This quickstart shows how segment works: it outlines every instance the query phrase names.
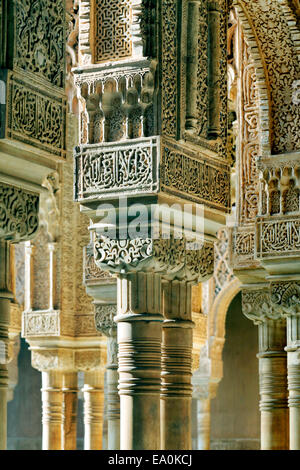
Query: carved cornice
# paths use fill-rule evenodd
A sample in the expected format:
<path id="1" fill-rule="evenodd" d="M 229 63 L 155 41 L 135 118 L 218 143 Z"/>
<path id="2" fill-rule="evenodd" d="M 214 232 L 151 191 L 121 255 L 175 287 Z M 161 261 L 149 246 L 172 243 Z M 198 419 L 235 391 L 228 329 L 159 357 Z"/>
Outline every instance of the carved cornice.
<path id="1" fill-rule="evenodd" d="M 39 195 L 4 183 L 0 182 L 0 238 L 8 240 L 19 241 L 28 240 L 34 236 L 38 228 Z"/>

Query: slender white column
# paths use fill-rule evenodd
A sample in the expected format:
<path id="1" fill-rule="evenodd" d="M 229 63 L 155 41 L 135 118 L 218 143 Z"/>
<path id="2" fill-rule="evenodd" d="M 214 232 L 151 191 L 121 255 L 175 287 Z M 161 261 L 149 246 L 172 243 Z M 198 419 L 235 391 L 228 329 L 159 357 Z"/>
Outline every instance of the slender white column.
<path id="1" fill-rule="evenodd" d="M 288 449 L 289 432 L 288 430 L 289 424 L 287 390 L 287 356 L 284 350 L 286 342 L 286 329 L 285 320 L 267 320 L 258 326 L 259 330 L 259 352 L 258 356 L 259 360 L 260 408 L 261 414 L 261 450 L 284 450 Z"/>
<path id="2" fill-rule="evenodd" d="M 63 420 L 63 390 L 62 392 L 63 379 L 62 372 L 53 370 L 53 371 L 42 372 L 42 398 L 43 414 L 42 418 L 43 428 L 43 450 L 61 450 L 63 444 L 62 440 Z"/>
<path id="3" fill-rule="evenodd" d="M 287 355 L 285 351 L 286 339 L 286 321 L 274 309 L 271 300 L 269 288 L 264 286 L 257 288 L 255 286 L 248 290 L 243 290 L 243 313 L 256 324 L 258 325 L 259 347 L 259 352 L 257 356 L 259 360 L 259 376 L 260 398 L 261 424 L 261 450 L 288 450 L 289 430 L 288 402 L 287 383 Z"/>
<path id="4" fill-rule="evenodd" d="M 119 377 L 118 370 L 118 354 L 117 331 L 117 326 L 114 320 L 117 310 L 116 304 L 95 301 L 95 321 L 97 330 L 100 331 L 107 336 L 107 354 L 106 377 L 106 397 L 105 395 L 106 405 L 107 435 L 107 446 L 108 450 L 116 450 L 120 449 L 120 400 L 118 392 L 118 381 Z"/>
<path id="5" fill-rule="evenodd" d="M 192 425 L 191 421 L 192 389 L 191 381 L 192 373 L 192 353 L 193 337 L 192 330 L 194 325 L 191 319 L 192 312 L 191 303 L 191 283 L 176 281 L 163 281 L 163 310 L 164 314 L 162 350 L 162 377 L 161 400 L 161 445 L 163 450 L 188 450 L 192 448 Z"/>
<path id="6" fill-rule="evenodd" d="M 78 395 L 77 376 L 77 372 L 67 372 L 63 374 L 63 439 L 63 450 L 76 450 L 77 424 L 77 415 Z"/>
<path id="7" fill-rule="evenodd" d="M 8 354 L 8 332 L 10 312 L 10 299 L 4 298 L 0 298 L 0 449 L 5 451 L 7 442 L 7 404 L 8 382 L 7 356 Z"/>
<path id="8" fill-rule="evenodd" d="M 116 450 L 120 449 L 120 400 L 118 392 L 118 381 L 119 377 L 117 356 L 118 346 L 116 337 L 109 337 L 107 344 L 107 409 L 108 431 L 108 450 Z"/>
<path id="9" fill-rule="evenodd" d="M 286 348 L 288 356 L 288 384 L 289 396 L 288 400 L 289 408 L 290 430 L 290 450 L 300 450 L 300 340 L 299 336 L 300 328 L 300 315 L 287 315 L 287 337 L 288 339 Z"/>
<path id="10" fill-rule="evenodd" d="M 90 372 L 85 372 L 85 377 L 83 390 L 84 398 L 84 450 L 101 450 L 102 448 L 103 415 L 104 401 L 104 375 L 102 370 L 95 370 Z"/>
<path id="11" fill-rule="evenodd" d="M 123 275 L 118 278 L 118 313 L 116 320 L 118 327 L 119 366 L 120 421 L 120 446 L 122 450 L 155 450 L 160 449 L 160 398 L 161 364 L 162 317 L 160 313 L 160 275 L 140 272 Z"/>

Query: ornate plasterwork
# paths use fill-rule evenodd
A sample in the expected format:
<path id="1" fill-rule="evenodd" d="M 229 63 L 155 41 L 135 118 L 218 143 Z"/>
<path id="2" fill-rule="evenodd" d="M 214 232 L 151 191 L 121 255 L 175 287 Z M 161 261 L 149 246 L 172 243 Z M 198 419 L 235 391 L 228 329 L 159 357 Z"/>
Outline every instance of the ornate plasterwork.
<path id="1" fill-rule="evenodd" d="M 256 162 L 256 158 L 259 154 L 259 126 L 260 124 L 258 94 L 255 67 L 250 55 L 250 49 L 245 40 L 242 40 L 241 61 L 241 87 L 239 125 L 240 130 L 238 138 L 239 164 L 239 203 L 238 205 L 239 211 L 238 215 L 240 224 L 253 223 L 258 210 L 259 180 Z"/>
<path id="2" fill-rule="evenodd" d="M 92 0 L 94 7 L 93 15 L 94 23 L 93 32 L 94 30 L 94 63 L 116 60 L 129 57 L 132 49 L 130 25 L 131 21 L 131 12 L 132 0 Z"/>
<path id="3" fill-rule="evenodd" d="M 76 174 L 75 195 L 77 200 L 98 199 L 107 198 L 112 195 L 116 197 L 120 193 L 124 194 L 143 193 L 152 193 L 157 191 L 158 185 L 158 175 L 159 141 L 158 137 L 146 139 L 132 140 L 128 142 L 112 144 L 102 144 L 101 147 L 79 147 L 75 154 Z"/>
<path id="4" fill-rule="evenodd" d="M 15 0 L 15 38 L 14 67 L 18 67 L 26 72 L 31 72 L 45 79 L 53 85 L 63 88 L 64 84 L 65 58 L 65 12 L 63 0 L 51 1 L 53 0 Z"/>
<path id="5" fill-rule="evenodd" d="M 254 324 L 260 324 L 268 319 L 273 320 L 278 320 L 280 316 L 273 306 L 271 299 L 271 293 L 267 286 L 265 289 L 256 288 L 250 289 L 242 289 L 242 306 L 243 314 L 248 318 L 254 322 Z"/>
<path id="6" fill-rule="evenodd" d="M 28 312 L 23 315 L 23 322 L 22 335 L 25 337 L 48 336 L 59 336 L 61 328 L 60 321 L 60 312 L 56 311 L 50 312 Z"/>
<path id="7" fill-rule="evenodd" d="M 290 28 L 292 18 L 287 16 L 284 1 L 280 1 L 266 0 L 258 2 L 250 0 L 234 1 L 250 20 L 251 27 L 255 32 L 261 57 L 265 68 L 265 73 L 270 92 L 272 123 L 271 133 L 272 149 L 274 153 L 282 153 L 298 149 L 300 148 L 299 129 L 299 105 L 295 104 L 292 99 L 293 87 L 293 82 L 299 78 L 299 63 L 295 49 L 296 43 Z"/>
<path id="8" fill-rule="evenodd" d="M 96 329 L 95 324 L 94 316 L 91 312 L 91 314 L 81 315 L 76 315 L 74 319 L 75 327 L 75 336 L 79 337 L 92 336 L 96 336 L 99 334 Z"/>
<path id="9" fill-rule="evenodd" d="M 59 157 L 65 157 L 65 146 L 66 118 L 65 114 L 66 102 L 64 97 L 56 94 L 49 88 L 40 84 L 35 84 L 27 78 L 26 79 L 19 74 L 9 72 L 3 75 L 0 70 L 0 78 L 6 86 L 6 103 L 7 115 L 6 120 L 0 121 L 0 138 L 6 138 L 27 144 Z"/>
<path id="10" fill-rule="evenodd" d="M 211 207 L 217 208 L 223 211 L 229 212 L 230 206 L 230 170 L 229 166 L 216 163 L 204 157 L 199 156 L 199 152 L 181 148 L 177 145 L 165 142 L 162 149 L 161 178 L 161 190 L 196 202 L 203 203 Z"/>
<path id="11" fill-rule="evenodd" d="M 142 269 L 151 272 L 158 272 L 165 273 L 169 279 L 184 279 L 197 282 L 205 280 L 213 274 L 214 256 L 213 244 L 205 242 L 202 247 L 196 250 L 190 250 L 186 248 L 187 241 L 185 238 L 179 239 L 154 239 L 148 238 L 144 239 L 140 238 L 122 240 L 110 239 L 102 235 L 95 234 L 94 254 L 95 258 L 95 263 L 102 269 L 112 272 L 123 272 L 138 271 Z"/>
<path id="12" fill-rule="evenodd" d="M 117 314 L 117 305 L 106 305 L 95 303 L 95 321 L 96 329 L 102 333 L 106 336 L 110 337 L 112 336 L 116 336 L 116 323 L 114 322 L 114 318 Z"/>
<path id="13" fill-rule="evenodd" d="M 99 283 L 99 281 L 103 281 L 112 280 L 111 274 L 107 272 L 100 269 L 95 263 L 94 259 L 93 246 L 89 244 L 84 250 L 84 255 L 83 259 L 84 263 L 84 283 L 86 284 L 95 283 Z"/>
<path id="14" fill-rule="evenodd" d="M 154 82 L 156 63 L 143 59 L 128 63 L 99 66 L 99 70 L 75 74 L 75 82 L 80 92 L 81 114 L 81 143 L 92 144 L 106 142 L 111 142 L 142 137 L 148 137 L 154 134 L 155 123 L 153 106 L 154 96 Z"/>
<path id="15" fill-rule="evenodd" d="M 178 10 L 181 4 L 180 4 L 175 0 L 163 0 L 162 3 L 161 21 L 162 35 L 162 42 L 161 46 L 162 50 L 161 56 L 162 79 L 161 87 L 162 91 L 162 104 L 161 108 L 162 124 L 162 134 L 171 137 L 176 137 L 178 132 L 177 128 L 178 124 L 177 119 L 177 100 L 178 78 L 178 67 L 177 60 L 179 44 L 178 38 L 179 34 L 180 24 L 178 20 Z"/>
<path id="16" fill-rule="evenodd" d="M 283 314 L 290 315 L 300 315 L 300 281 L 289 281 L 287 282 L 271 282 L 271 299 L 275 309 Z M 300 337 L 298 335 L 297 339 Z"/>
<path id="17" fill-rule="evenodd" d="M 298 153 L 278 156 L 271 158 L 262 158 L 258 159 L 258 166 L 261 171 L 260 192 L 260 215 L 273 215 L 294 214 L 299 213 L 300 209 L 300 181 L 299 172 L 300 166 Z"/>
<path id="18" fill-rule="evenodd" d="M 0 182 L 0 238 L 17 241 L 28 240 L 34 236 L 38 228 L 39 197 L 37 194 Z"/>
<path id="19" fill-rule="evenodd" d="M 265 219 L 261 219 L 259 218 L 257 222 L 257 256 L 260 258 L 279 256 L 284 257 L 296 255 L 299 255 L 300 249 L 300 220 L 288 218 L 286 219 L 273 220 L 269 218 Z"/>
<path id="20" fill-rule="evenodd" d="M 227 229 L 221 229 L 218 234 L 218 241 L 214 244 L 215 256 L 214 272 L 212 280 L 214 284 L 214 295 L 217 296 L 222 289 L 226 287 L 234 278 L 233 273 L 229 264 L 229 238 Z"/>

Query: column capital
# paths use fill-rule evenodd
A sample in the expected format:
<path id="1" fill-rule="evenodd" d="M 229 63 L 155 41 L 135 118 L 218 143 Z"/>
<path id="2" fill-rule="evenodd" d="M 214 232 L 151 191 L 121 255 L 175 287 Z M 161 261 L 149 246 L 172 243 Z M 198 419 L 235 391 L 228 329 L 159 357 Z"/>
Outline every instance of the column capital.
<path id="1" fill-rule="evenodd" d="M 252 287 L 242 289 L 242 310 L 244 315 L 249 319 L 253 321 L 255 325 L 261 324 L 269 320 L 281 320 L 281 314 L 275 307 L 271 299 L 271 292 L 268 285 L 262 286 L 257 285 Z"/>
<path id="2" fill-rule="evenodd" d="M 293 280 L 289 281 L 271 282 L 271 300 L 273 305 L 275 309 L 283 315 L 288 316 L 293 316 L 295 315 L 300 316 L 300 280 Z"/>
<path id="3" fill-rule="evenodd" d="M 94 253 L 96 265 L 102 269 L 113 273 L 122 274 L 139 271 L 160 273 L 164 277 L 171 280 L 174 279 L 184 280 L 197 283 L 207 280 L 213 274 L 214 262 L 214 250 L 212 242 L 204 242 L 199 245 L 199 249 L 189 249 L 189 242 L 185 237 L 178 239 L 173 238 L 165 239 L 143 238 L 127 239 L 123 240 L 113 239 L 95 234 Z"/>

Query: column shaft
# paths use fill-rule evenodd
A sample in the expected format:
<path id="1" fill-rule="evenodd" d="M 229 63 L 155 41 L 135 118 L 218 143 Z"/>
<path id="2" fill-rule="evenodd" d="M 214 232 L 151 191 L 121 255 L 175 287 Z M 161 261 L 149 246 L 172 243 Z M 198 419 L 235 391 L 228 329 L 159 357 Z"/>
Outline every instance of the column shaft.
<path id="1" fill-rule="evenodd" d="M 5 451 L 7 444 L 7 404 L 8 382 L 7 355 L 8 357 L 8 330 L 10 314 L 10 300 L 5 298 L 0 298 L 0 449 Z"/>
<path id="2" fill-rule="evenodd" d="M 90 371 L 85 373 L 85 382 L 83 390 L 84 398 L 84 450 L 102 450 L 102 444 L 103 422 L 104 400 L 104 373 L 100 370 Z"/>
<path id="3" fill-rule="evenodd" d="M 77 413 L 78 397 L 77 376 L 77 372 L 69 372 L 63 374 L 63 442 L 63 450 L 76 450 L 77 426 Z"/>
<path id="4" fill-rule="evenodd" d="M 58 371 L 48 371 L 46 372 L 42 372 L 42 397 L 43 415 L 42 419 L 43 427 L 43 450 L 62 450 L 63 410 L 62 372 Z"/>
<path id="5" fill-rule="evenodd" d="M 8 348 L 9 338 L 8 331 L 10 323 L 10 302 L 12 297 L 10 285 L 11 272 L 10 249 L 9 242 L 0 239 L 0 450 L 5 450 L 7 446 L 7 405 L 8 383 L 8 371 L 7 367 L 8 359 Z"/>
<path id="6" fill-rule="evenodd" d="M 286 342 L 286 332 L 285 321 L 279 320 L 267 320 L 259 325 L 260 353 L 258 354 L 259 362 L 260 394 L 261 398 L 260 402 L 261 418 L 261 450 L 283 450 L 288 449 L 288 437 L 289 421 L 287 399 L 287 358 L 284 349 Z"/>
<path id="7" fill-rule="evenodd" d="M 161 398 L 161 446 L 163 450 L 188 450 L 192 448 L 192 425 L 191 420 L 192 388 L 191 382 L 192 372 L 192 365 L 193 323 L 191 320 L 191 285 L 184 282 L 174 281 L 170 282 L 166 281 L 163 288 L 163 308 L 165 319 L 163 324 L 162 347 L 162 375 Z"/>
<path id="8" fill-rule="evenodd" d="M 210 450 L 210 405 L 211 401 L 210 398 L 202 398 L 197 400 L 197 413 L 198 435 L 197 450 Z"/>
<path id="9" fill-rule="evenodd" d="M 119 363 L 120 424 L 120 446 L 122 450 L 155 450 L 160 449 L 160 397 L 161 353 L 161 327 L 162 317 L 159 313 L 160 309 L 160 276 L 152 273 L 133 273 L 118 279 L 118 314 L 116 318 L 118 331 Z"/>
<path id="10" fill-rule="evenodd" d="M 109 337 L 107 347 L 108 351 L 107 370 L 107 410 L 108 432 L 108 450 L 116 450 L 120 449 L 120 400 L 118 392 L 118 378 L 119 380 L 117 354 L 118 346 L 116 337 Z"/>
<path id="11" fill-rule="evenodd" d="M 288 384 L 289 396 L 288 400 L 289 408 L 290 430 L 290 450 L 300 450 L 300 351 L 299 342 L 300 320 L 300 314 L 295 315 L 287 315 L 287 327 L 288 335 L 287 348 L 286 348 L 288 356 Z"/>

